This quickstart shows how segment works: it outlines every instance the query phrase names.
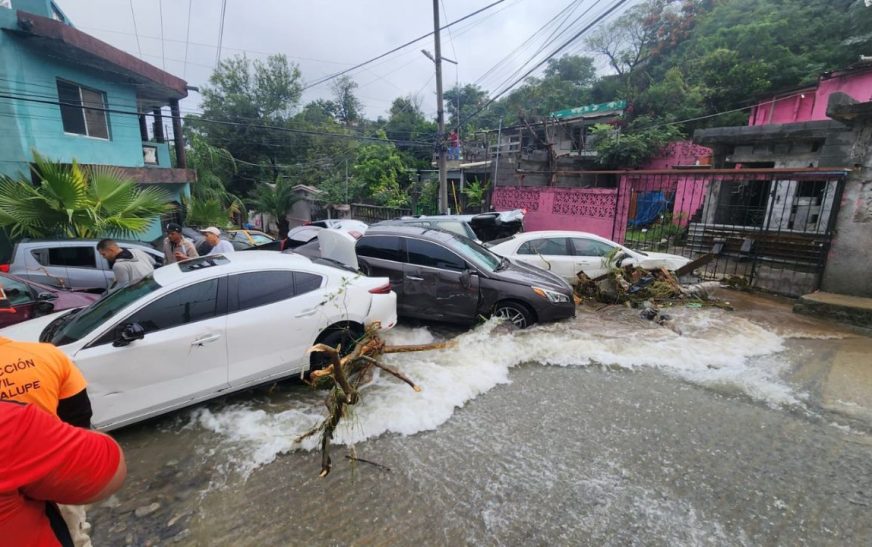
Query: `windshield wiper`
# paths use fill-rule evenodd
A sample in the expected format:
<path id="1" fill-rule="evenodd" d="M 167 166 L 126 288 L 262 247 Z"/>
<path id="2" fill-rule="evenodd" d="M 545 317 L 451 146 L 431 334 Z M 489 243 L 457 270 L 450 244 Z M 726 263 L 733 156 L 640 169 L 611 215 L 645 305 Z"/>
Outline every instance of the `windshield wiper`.
<path id="1" fill-rule="evenodd" d="M 48 324 L 40 334 L 39 339 L 40 342 L 49 342 L 60 328 L 64 326 L 79 312 L 85 308 L 77 308 L 62 316 L 57 318 Z"/>

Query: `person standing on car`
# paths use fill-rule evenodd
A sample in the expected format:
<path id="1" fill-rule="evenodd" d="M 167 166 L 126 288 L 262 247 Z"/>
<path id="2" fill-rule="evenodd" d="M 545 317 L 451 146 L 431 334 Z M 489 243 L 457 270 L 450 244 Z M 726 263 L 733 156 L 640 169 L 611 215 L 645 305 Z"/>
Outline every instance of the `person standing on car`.
<path id="1" fill-rule="evenodd" d="M 153 273 L 155 262 L 153 258 L 143 251 L 133 248 L 129 249 L 121 248 L 113 239 L 103 239 L 97 243 L 97 249 L 101 256 L 107 260 L 113 272 L 115 280 L 108 290 L 112 290 L 134 284 Z"/>
<path id="2" fill-rule="evenodd" d="M 121 487 L 126 476 L 126 464 L 122 450 L 114 440 L 106 435 L 65 424 L 36 405 L 0 400 L 0 468 L 0 541 L 5 545 L 78 545 L 68 530 L 55 502 L 90 504 L 107 498 Z"/>
<path id="3" fill-rule="evenodd" d="M 0 400 L 9 400 L 33 404 L 73 426 L 85 429 L 90 429 L 92 413 L 91 403 L 86 390 L 87 382 L 79 370 L 66 354 L 51 344 L 14 341 L 0 336 Z M 77 547 L 87 547 L 91 545 L 88 533 L 90 526 L 87 522 L 84 507 L 76 505 L 59 505 L 60 512 Z"/>
<path id="4" fill-rule="evenodd" d="M 166 227 L 166 237 L 163 244 L 163 249 L 165 257 L 165 263 L 168 264 L 198 257 L 199 255 L 192 241 L 182 236 L 182 228 L 179 224 L 173 223 L 169 223 Z"/>
<path id="5" fill-rule="evenodd" d="M 211 248 L 206 255 L 224 254 L 231 253 L 235 251 L 232 245 L 229 241 L 220 238 L 221 232 L 217 227 L 212 226 L 199 231 L 204 234 L 206 241 Z"/>

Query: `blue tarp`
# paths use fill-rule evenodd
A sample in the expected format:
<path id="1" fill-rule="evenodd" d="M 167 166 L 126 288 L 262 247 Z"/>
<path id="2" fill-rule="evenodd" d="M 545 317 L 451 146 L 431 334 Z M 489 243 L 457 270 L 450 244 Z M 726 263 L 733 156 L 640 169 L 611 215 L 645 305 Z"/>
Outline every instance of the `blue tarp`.
<path id="1" fill-rule="evenodd" d="M 629 221 L 629 225 L 633 227 L 643 227 L 651 224 L 658 219 L 662 213 L 669 210 L 670 202 L 662 191 L 653 191 L 651 192 L 642 192 L 637 195 L 635 217 Z"/>

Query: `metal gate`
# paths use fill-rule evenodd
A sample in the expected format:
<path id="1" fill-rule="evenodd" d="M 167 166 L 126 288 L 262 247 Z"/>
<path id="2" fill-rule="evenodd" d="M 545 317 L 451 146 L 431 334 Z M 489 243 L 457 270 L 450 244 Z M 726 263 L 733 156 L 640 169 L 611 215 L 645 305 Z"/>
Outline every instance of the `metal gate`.
<path id="1" fill-rule="evenodd" d="M 844 170 L 802 169 L 744 169 L 740 170 L 708 170 L 704 173 L 685 170 L 622 172 L 614 230 L 617 240 L 622 233 L 625 246 L 643 251 L 679 254 L 695 259 L 710 254 L 712 259 L 698 270 L 702 277 L 712 279 L 734 278 L 737 283 L 789 296 L 798 296 L 818 289 L 825 265 L 847 174 Z"/>

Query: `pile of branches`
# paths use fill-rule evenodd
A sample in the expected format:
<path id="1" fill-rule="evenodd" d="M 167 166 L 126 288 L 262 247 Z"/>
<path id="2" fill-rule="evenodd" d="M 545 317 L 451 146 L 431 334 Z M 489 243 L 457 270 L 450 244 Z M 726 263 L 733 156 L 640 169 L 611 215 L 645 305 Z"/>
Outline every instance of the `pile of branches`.
<path id="1" fill-rule="evenodd" d="M 315 388 L 329 391 L 325 401 L 327 415 L 322 422 L 307 432 L 296 438 L 297 443 L 320 432 L 321 469 L 320 477 L 326 477 L 331 470 L 330 445 L 334 432 L 343 418 L 347 417 L 350 411 L 349 407 L 357 404 L 360 400 L 360 388 L 370 382 L 375 368 L 382 370 L 404 382 L 417 392 L 423 391 L 421 387 L 401 372 L 380 362 L 377 358 L 384 354 L 421 351 L 445 348 L 451 346 L 451 342 L 417 345 L 387 346 L 378 335 L 381 326 L 377 322 L 368 328 L 362 337 L 357 340 L 353 349 L 317 344 L 310 349 L 309 353 L 321 352 L 328 356 L 330 363 L 322 369 L 310 372 L 308 383 Z"/>
<path id="2" fill-rule="evenodd" d="M 678 302 L 693 303 L 730 309 L 729 305 L 711 296 L 710 292 L 712 288 L 720 286 L 718 282 L 697 284 L 685 286 L 680 283 L 676 274 L 664 268 L 649 270 L 634 266 L 612 268 L 608 273 L 596 278 L 591 278 L 582 272 L 577 273 L 579 281 L 575 288 L 576 295 L 582 299 L 588 299 L 607 304 L 624 304 L 634 307 L 649 307 L 653 304 L 670 305 Z"/>

